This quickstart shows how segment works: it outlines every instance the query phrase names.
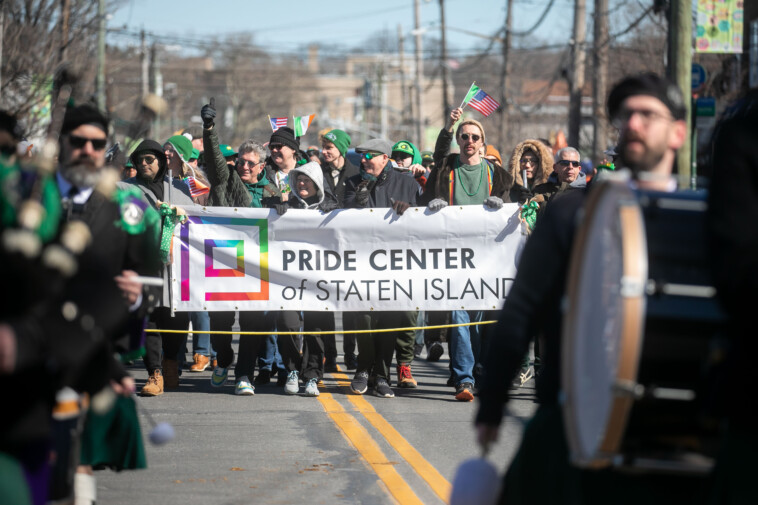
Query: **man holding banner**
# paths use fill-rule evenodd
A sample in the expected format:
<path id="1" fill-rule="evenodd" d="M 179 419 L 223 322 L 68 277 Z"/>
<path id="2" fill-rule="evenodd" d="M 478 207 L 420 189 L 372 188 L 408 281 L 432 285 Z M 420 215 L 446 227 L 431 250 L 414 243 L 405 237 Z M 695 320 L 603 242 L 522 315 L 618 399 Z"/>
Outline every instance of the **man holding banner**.
<path id="1" fill-rule="evenodd" d="M 400 216 L 410 207 L 416 205 L 417 186 L 414 179 L 392 170 L 390 159 L 392 148 L 390 143 L 382 139 L 372 139 L 357 147 L 355 151 L 361 154 L 361 162 L 360 173 L 347 181 L 345 206 L 349 208 L 391 208 Z M 357 335 L 358 351 L 358 361 L 356 374 L 351 384 L 352 391 L 357 394 L 364 394 L 367 390 L 370 376 L 374 377 L 374 394 L 379 397 L 392 398 L 394 394 L 389 384 L 391 363 L 397 339 L 405 339 L 412 350 L 416 332 L 408 331 Z M 418 311 L 370 311 L 354 313 L 356 329 L 365 330 L 411 327 L 415 326 Z M 416 388 L 416 383 L 411 374 L 410 363 L 398 364 L 399 384 Z"/>
<path id="2" fill-rule="evenodd" d="M 460 154 L 448 154 L 453 135 L 453 127 L 460 120 L 463 112 L 460 107 L 452 111 L 438 137 L 433 156 L 435 167 L 430 173 L 422 199 L 431 211 L 437 211 L 448 205 L 484 205 L 492 209 L 499 209 L 507 202 L 512 180 L 504 169 L 496 167 L 480 156 L 480 151 L 485 142 L 484 128 L 478 121 L 471 119 L 464 120 L 457 128 L 456 137 L 461 149 Z M 474 368 L 480 363 L 481 347 L 481 326 L 462 326 L 451 329 L 449 342 L 453 380 L 456 388 L 456 399 L 460 401 L 472 401 L 474 397 Z M 482 321 L 483 311 L 454 310 L 451 314 L 451 323 L 458 324 Z"/>

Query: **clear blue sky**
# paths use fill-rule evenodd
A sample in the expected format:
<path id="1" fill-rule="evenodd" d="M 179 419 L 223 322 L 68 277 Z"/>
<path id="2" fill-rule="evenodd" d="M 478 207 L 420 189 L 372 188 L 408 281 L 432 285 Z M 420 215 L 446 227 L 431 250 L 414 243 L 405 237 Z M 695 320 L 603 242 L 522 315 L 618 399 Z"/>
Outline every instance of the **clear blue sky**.
<path id="1" fill-rule="evenodd" d="M 208 34 L 217 35 L 246 31 L 253 31 L 255 43 L 260 46 L 286 52 L 297 50 L 306 43 L 338 44 L 351 47 L 361 44 L 370 34 L 385 29 L 396 35 L 398 23 L 402 25 L 404 33 L 408 36 L 414 25 L 414 0 L 386 0 L 382 2 L 368 2 L 364 0 L 329 0 L 318 2 L 303 0 L 127 0 L 108 22 L 108 27 L 112 29 L 124 26 L 136 31 L 143 29 L 163 35 L 199 39 Z M 493 35 L 504 22 L 505 0 L 445 0 L 448 47 L 470 54 L 486 46 L 489 41 L 454 30 L 461 29 L 485 35 Z M 573 13 L 572 0 L 555 0 L 550 13 L 535 35 L 540 42 L 560 43 L 568 40 L 572 25 Z M 549 0 L 515 0 L 514 30 L 523 30 L 532 26 L 547 5 Z M 439 0 L 421 1 L 421 25 L 428 28 L 436 37 L 439 33 Z M 112 35 L 108 37 L 111 45 L 135 44 L 138 40 Z M 407 42 L 406 51 L 413 51 L 413 45 Z"/>

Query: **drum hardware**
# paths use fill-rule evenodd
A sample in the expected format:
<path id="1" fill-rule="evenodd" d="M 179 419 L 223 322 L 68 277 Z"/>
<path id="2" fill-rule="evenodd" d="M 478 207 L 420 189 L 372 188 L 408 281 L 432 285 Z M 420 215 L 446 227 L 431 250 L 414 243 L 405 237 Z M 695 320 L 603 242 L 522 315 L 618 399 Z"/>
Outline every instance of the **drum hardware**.
<path id="1" fill-rule="evenodd" d="M 626 466 L 633 471 L 663 473 L 677 473 L 707 475 L 713 468 L 714 460 L 696 453 L 687 453 L 682 455 L 679 459 L 634 458 L 629 460 L 623 460 L 623 457 L 619 458 L 614 458 L 614 466 Z M 622 460 L 617 463 L 616 459 Z"/>
<path id="2" fill-rule="evenodd" d="M 696 391 L 689 389 L 670 388 L 650 386 L 646 387 L 633 381 L 623 380 L 617 380 L 613 386 L 613 393 L 617 396 L 624 396 L 633 398 L 635 401 L 640 400 L 646 397 L 661 400 L 684 401 L 694 401 L 696 397 Z"/>
<path id="3" fill-rule="evenodd" d="M 657 281 L 653 279 L 648 279 L 645 289 L 645 293 L 649 296 L 660 294 L 671 296 L 680 296 L 698 298 L 713 298 L 716 294 L 716 290 L 713 286 L 709 286 L 685 284 L 672 283 Z M 621 296 L 624 296 L 623 291 Z"/>
<path id="4" fill-rule="evenodd" d="M 643 284 L 639 278 L 628 276 L 623 276 L 620 281 L 620 295 L 625 298 L 633 298 L 642 296 L 645 291 L 643 288 Z M 650 281 L 648 281 L 648 289 L 649 285 Z"/>

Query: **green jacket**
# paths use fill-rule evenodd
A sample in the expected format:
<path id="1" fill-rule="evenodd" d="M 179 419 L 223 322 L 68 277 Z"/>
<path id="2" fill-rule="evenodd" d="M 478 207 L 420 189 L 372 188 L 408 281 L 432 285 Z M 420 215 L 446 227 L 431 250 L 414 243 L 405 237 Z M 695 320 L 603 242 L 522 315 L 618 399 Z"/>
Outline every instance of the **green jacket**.
<path id="1" fill-rule="evenodd" d="M 211 187 L 210 196 L 208 202 L 209 206 L 238 207 L 269 207 L 281 201 L 281 194 L 275 185 L 263 178 L 257 184 L 264 184 L 260 205 L 256 205 L 250 192 L 234 169 L 230 170 L 220 150 L 218 137 L 215 128 L 203 129 L 203 136 L 205 167 Z"/>

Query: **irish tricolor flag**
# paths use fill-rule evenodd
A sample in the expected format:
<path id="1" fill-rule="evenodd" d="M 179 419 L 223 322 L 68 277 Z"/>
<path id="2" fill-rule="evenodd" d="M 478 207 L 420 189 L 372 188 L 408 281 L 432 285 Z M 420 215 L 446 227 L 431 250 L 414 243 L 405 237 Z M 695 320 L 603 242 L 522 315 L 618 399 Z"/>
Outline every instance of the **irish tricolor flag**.
<path id="1" fill-rule="evenodd" d="M 314 118 L 316 114 L 310 114 L 312 115 L 297 117 L 293 117 L 294 121 L 294 133 L 295 137 L 300 137 L 304 136 L 307 130 Z"/>

